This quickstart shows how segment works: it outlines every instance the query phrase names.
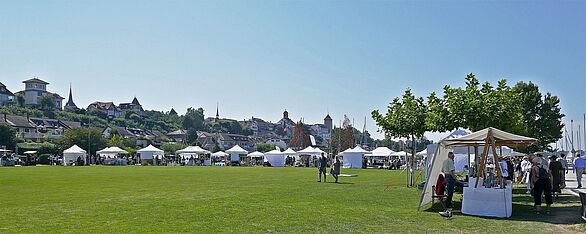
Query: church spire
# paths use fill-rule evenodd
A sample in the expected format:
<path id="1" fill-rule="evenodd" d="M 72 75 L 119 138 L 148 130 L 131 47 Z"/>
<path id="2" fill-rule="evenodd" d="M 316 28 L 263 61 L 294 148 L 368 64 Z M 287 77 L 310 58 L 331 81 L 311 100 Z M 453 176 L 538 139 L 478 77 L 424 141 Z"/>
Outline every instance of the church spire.
<path id="1" fill-rule="evenodd" d="M 219 102 L 217 103 L 216 114 L 216 121 L 219 120 Z"/>
<path id="2" fill-rule="evenodd" d="M 68 110 L 77 110 L 79 109 L 76 105 L 73 100 L 72 94 L 72 90 L 71 83 L 70 84 L 69 91 L 69 95 L 68 100 L 65 106 L 65 109 Z"/>

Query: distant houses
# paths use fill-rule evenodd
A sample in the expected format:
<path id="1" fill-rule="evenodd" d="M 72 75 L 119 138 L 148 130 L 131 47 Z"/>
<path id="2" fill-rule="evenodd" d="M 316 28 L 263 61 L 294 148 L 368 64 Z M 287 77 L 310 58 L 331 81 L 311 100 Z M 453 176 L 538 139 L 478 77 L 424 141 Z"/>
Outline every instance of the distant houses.
<path id="1" fill-rule="evenodd" d="M 0 82 L 0 106 L 3 105 L 13 104 L 15 101 L 15 95 L 9 90 L 7 88 L 4 84 Z"/>
<path id="2" fill-rule="evenodd" d="M 45 139 L 56 139 L 61 137 L 67 129 L 76 128 L 81 126 L 80 122 L 64 121 L 55 119 L 27 117 L 14 115 L 2 114 L 0 117 L 0 123 L 4 123 L 11 127 L 15 130 L 17 137 L 22 139 L 35 141 Z"/>
<path id="3" fill-rule="evenodd" d="M 118 107 L 112 102 L 101 102 L 97 101 L 90 104 L 87 108 L 87 112 L 101 112 L 107 115 L 108 118 L 117 118 L 121 116 L 124 111 L 136 111 L 140 115 L 144 115 L 144 110 L 136 97 L 135 96 L 131 103 L 121 103 Z"/>

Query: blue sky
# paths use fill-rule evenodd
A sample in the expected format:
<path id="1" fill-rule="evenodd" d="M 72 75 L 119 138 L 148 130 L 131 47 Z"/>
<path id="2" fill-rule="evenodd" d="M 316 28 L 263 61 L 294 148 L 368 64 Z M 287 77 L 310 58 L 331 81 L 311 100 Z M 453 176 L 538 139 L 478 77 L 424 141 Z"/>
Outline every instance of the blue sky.
<path id="1" fill-rule="evenodd" d="M 377 129 L 370 117 L 372 109 L 384 109 L 390 100 L 409 86 L 418 95 L 427 95 L 433 91 L 441 91 L 444 85 L 463 86 L 466 73 L 474 72 L 480 79 L 494 82 L 505 77 L 511 85 L 521 80 L 537 83 L 543 92 L 550 92 L 561 97 L 563 111 L 568 117 L 581 122 L 586 109 L 586 7 L 584 1 L 306 1 L 1 1 L 0 6 L 0 80 L 14 92 L 23 89 L 22 80 L 35 76 L 50 82 L 49 89 L 66 97 L 69 83 L 73 84 L 74 98 L 78 106 L 86 107 L 94 101 L 130 102 L 135 94 L 147 109 L 168 110 L 173 107 L 181 113 L 188 107 L 204 107 L 208 116 L 214 115 L 216 103 L 220 102 L 220 116 L 242 120 L 253 116 L 277 122 L 286 108 L 294 120 L 304 118 L 307 123 L 321 122 L 328 111 L 337 124 L 346 113 L 361 129 L 364 117 L 368 116 L 367 128 L 373 133 Z"/>

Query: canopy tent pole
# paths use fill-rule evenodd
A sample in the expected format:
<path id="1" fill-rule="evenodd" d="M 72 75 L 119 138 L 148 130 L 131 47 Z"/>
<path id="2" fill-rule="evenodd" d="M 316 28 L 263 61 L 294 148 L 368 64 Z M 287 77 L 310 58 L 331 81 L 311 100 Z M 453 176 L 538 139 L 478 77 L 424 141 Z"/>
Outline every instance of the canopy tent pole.
<path id="1" fill-rule="evenodd" d="M 487 137 L 484 144 L 482 157 L 479 168 L 478 167 L 477 174 L 477 178 L 475 182 L 475 188 L 477 188 L 479 179 L 482 178 L 484 178 L 485 169 L 486 165 L 486 161 L 488 157 L 488 137 Z"/>

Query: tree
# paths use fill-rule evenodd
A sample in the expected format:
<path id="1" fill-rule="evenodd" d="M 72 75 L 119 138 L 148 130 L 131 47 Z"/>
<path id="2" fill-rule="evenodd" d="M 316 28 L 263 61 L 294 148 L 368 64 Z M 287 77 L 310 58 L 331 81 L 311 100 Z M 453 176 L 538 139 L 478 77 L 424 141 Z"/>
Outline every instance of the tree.
<path id="1" fill-rule="evenodd" d="M 372 117 L 385 134 L 385 136 L 411 138 L 412 142 L 415 142 L 415 137 L 420 138 L 428 130 L 426 123 L 427 107 L 422 97 L 416 98 L 412 93 L 410 89 L 407 89 L 403 95 L 402 99 L 396 98 L 389 104 L 386 115 L 381 115 L 377 109 L 372 112 Z M 415 157 L 416 145 L 412 143 L 413 150 L 410 164 L 411 168 Z M 410 175 L 410 181 L 409 186 L 413 186 L 413 171 Z"/>
<path id="2" fill-rule="evenodd" d="M 185 129 L 204 130 L 204 110 L 201 108 L 195 109 L 191 107 L 187 109 L 187 112 L 183 118 L 182 125 L 183 129 Z"/>
<path id="3" fill-rule="evenodd" d="M 95 155 L 95 152 L 102 149 L 106 147 L 108 142 L 103 136 L 101 131 L 99 129 L 93 128 L 79 127 L 81 128 L 74 128 L 66 130 L 64 135 L 57 141 L 61 149 L 62 150 L 70 147 L 76 145 L 87 151 L 88 151 L 88 146 L 90 147 L 89 152 L 91 155 Z"/>
<path id="4" fill-rule="evenodd" d="M 533 151 L 552 150 L 549 145 L 562 137 L 562 131 L 564 124 L 560 121 L 564 117 L 559 106 L 559 98 L 548 93 L 543 97 L 539 90 L 538 86 L 530 82 L 529 83 L 519 82 L 513 88 L 514 93 L 517 95 L 515 100 L 519 108 L 519 114 L 522 118 L 520 128 L 516 129 L 515 133 L 535 138 L 539 141 L 527 149 L 529 151 Z"/>
<path id="5" fill-rule="evenodd" d="M 193 145 L 197 144 L 198 135 L 197 134 L 197 130 L 194 128 L 190 128 L 188 129 L 187 130 L 186 137 L 186 141 L 189 145 Z"/>
<path id="6" fill-rule="evenodd" d="M 40 96 L 39 98 L 38 96 L 37 102 L 41 110 L 52 110 L 56 108 L 55 97 L 51 96 Z"/>
<path id="7" fill-rule="evenodd" d="M 262 152 L 266 152 L 277 149 L 276 148 L 276 145 L 273 144 L 259 143 L 255 145 L 257 146 L 256 147 L 257 151 Z"/>
<path id="8" fill-rule="evenodd" d="M 0 123 L 0 146 L 6 146 L 7 149 L 14 150 L 17 142 L 16 137 L 16 132 L 8 125 L 4 123 Z"/>
<path id="9" fill-rule="evenodd" d="M 174 143 L 167 143 L 163 145 L 162 145 L 161 149 L 166 153 L 164 154 L 170 155 L 174 155 L 178 150 L 183 149 L 187 147 L 188 146 L 184 144 Z"/>
<path id="10" fill-rule="evenodd" d="M 307 126 L 305 125 L 300 121 L 294 126 L 294 129 L 289 146 L 294 149 L 301 149 L 311 145 L 309 134 L 309 130 Z"/>
<path id="11" fill-rule="evenodd" d="M 25 107 L 25 99 L 23 95 L 17 94 L 16 96 L 16 100 L 19 107 Z"/>

